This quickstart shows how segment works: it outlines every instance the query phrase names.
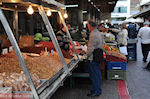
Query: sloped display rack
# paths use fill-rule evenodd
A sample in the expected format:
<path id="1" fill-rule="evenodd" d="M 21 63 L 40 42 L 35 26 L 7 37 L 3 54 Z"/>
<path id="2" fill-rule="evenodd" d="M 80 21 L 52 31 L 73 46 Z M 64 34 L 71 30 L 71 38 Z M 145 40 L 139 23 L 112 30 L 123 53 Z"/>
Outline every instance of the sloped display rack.
<path id="1" fill-rule="evenodd" d="M 25 75 L 31 89 L 31 91 L 24 93 L 30 93 L 33 99 L 49 99 L 52 95 L 63 83 L 63 82 L 67 76 L 71 75 L 71 71 L 78 65 L 79 60 L 78 55 L 77 53 L 71 37 L 64 20 L 60 11 L 61 10 L 65 9 L 65 6 L 62 4 L 54 0 L 1 0 L 0 3 L 0 19 L 3 26 L 14 49 L 20 63 L 23 71 Z M 48 79 L 43 80 L 42 84 L 37 88 L 35 88 L 35 86 L 33 82 L 30 74 L 28 70 L 24 60 L 21 53 L 20 48 L 19 48 L 16 40 L 11 29 L 5 16 L 3 12 L 3 10 L 7 10 L 14 11 L 15 19 L 15 31 L 17 35 L 18 31 L 18 13 L 21 12 L 25 12 L 27 7 L 30 5 L 32 5 L 36 11 L 38 11 L 40 15 L 41 15 L 44 23 L 52 41 L 57 52 L 63 68 L 60 70 L 54 75 Z M 70 41 L 73 46 L 73 48 L 77 57 L 77 59 L 75 59 L 73 58 L 67 65 L 64 58 L 59 45 L 52 27 L 45 12 L 46 9 L 50 9 L 52 11 L 58 12 L 58 13 L 63 24 L 67 32 L 67 34 L 69 37 Z M 20 92 L 15 92 L 18 93 L 22 93 Z"/>

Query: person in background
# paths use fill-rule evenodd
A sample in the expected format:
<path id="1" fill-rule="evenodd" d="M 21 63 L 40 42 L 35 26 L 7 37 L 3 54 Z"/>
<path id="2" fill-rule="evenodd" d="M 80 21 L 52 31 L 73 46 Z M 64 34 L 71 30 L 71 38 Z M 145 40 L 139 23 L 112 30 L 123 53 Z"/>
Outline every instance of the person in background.
<path id="1" fill-rule="evenodd" d="M 111 28 L 109 29 L 119 34 L 117 36 L 117 42 L 120 50 L 125 56 L 126 54 L 126 57 L 128 57 L 127 47 L 128 41 L 128 32 L 126 28 L 126 24 L 124 22 L 121 26 L 121 29 L 111 29 Z M 123 47 L 125 48 L 123 52 L 122 52 L 120 48 Z M 127 58 L 127 62 L 128 62 L 128 58 Z"/>
<path id="2" fill-rule="evenodd" d="M 61 24 L 62 29 L 61 27 L 61 31 L 60 29 L 56 34 L 56 37 L 58 41 L 60 48 L 66 51 L 69 51 L 69 37 L 68 37 L 64 26 L 62 25 Z M 71 25 L 67 24 L 66 23 L 68 30 L 70 30 L 70 26 Z"/>
<path id="3" fill-rule="evenodd" d="M 121 25 L 121 29 L 116 29 L 110 28 L 110 30 L 112 30 L 114 32 L 118 33 L 117 41 L 119 46 L 127 46 L 128 32 L 126 28 L 126 24 L 124 23 Z"/>
<path id="4" fill-rule="evenodd" d="M 147 22 L 144 22 L 144 27 L 140 28 L 138 35 L 139 38 L 141 38 L 141 44 L 143 57 L 143 61 L 146 62 L 147 62 L 147 57 L 150 50 L 150 26 L 149 28 L 150 22 L 149 21 L 145 21 Z"/>
<path id="5" fill-rule="evenodd" d="M 139 27 L 138 22 L 137 24 L 135 21 L 134 26 L 135 24 L 136 34 L 138 34 L 138 32 L 140 25 Z"/>
<path id="6" fill-rule="evenodd" d="M 115 40 L 117 40 L 117 33 L 111 30 L 107 31 L 111 33 L 115 36 Z M 113 25 L 109 24 L 108 23 L 109 28 L 115 28 Z"/>
<path id="7" fill-rule="evenodd" d="M 136 29 L 135 25 L 130 22 L 129 21 L 129 26 L 127 27 L 128 33 L 129 38 L 133 39 L 136 38 Z"/>
<path id="8" fill-rule="evenodd" d="M 87 53 L 87 57 L 89 61 L 89 71 L 90 77 L 92 84 L 92 89 L 90 93 L 88 94 L 87 95 L 87 96 L 91 96 L 92 97 L 101 95 L 102 91 L 101 86 L 101 64 L 94 61 L 93 60 L 93 53 L 95 49 L 99 48 L 103 49 L 103 42 L 101 34 L 96 27 L 97 26 L 95 22 L 93 21 L 88 21 L 87 25 L 90 32 L 89 40 L 88 44 Z"/>

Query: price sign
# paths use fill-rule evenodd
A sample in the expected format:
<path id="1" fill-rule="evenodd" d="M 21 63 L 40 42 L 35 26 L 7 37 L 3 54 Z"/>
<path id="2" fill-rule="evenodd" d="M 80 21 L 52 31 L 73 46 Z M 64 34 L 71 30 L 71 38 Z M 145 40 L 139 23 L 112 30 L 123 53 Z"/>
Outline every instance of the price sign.
<path id="1" fill-rule="evenodd" d="M 8 49 L 6 48 L 2 50 L 2 53 L 3 55 L 8 53 Z"/>

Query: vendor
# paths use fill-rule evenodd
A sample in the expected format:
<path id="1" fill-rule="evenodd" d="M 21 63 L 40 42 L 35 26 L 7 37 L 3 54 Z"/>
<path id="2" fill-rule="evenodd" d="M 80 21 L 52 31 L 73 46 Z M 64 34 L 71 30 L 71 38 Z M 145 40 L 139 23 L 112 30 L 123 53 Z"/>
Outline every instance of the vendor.
<path id="1" fill-rule="evenodd" d="M 62 25 L 60 26 L 62 26 L 61 30 L 56 33 L 56 37 L 58 41 L 60 48 L 66 51 L 69 51 L 69 37 L 67 35 L 65 27 Z M 70 25 L 69 24 L 65 24 L 67 25 L 67 29 L 70 30 Z"/>

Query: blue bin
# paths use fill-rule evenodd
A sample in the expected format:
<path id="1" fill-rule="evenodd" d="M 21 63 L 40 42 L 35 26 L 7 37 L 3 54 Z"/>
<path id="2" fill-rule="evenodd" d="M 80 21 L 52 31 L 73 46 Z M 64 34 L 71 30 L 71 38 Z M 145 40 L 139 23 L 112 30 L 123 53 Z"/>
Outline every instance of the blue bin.
<path id="1" fill-rule="evenodd" d="M 122 70 L 126 71 L 126 62 L 108 62 L 107 65 L 107 70 Z"/>

